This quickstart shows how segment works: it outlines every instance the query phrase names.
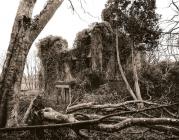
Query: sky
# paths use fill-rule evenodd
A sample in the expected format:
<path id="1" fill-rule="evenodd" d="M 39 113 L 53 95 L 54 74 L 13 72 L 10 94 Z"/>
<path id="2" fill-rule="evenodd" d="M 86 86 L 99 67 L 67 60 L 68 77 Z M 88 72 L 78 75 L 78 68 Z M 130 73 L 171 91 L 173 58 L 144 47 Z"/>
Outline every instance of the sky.
<path id="1" fill-rule="evenodd" d="M 68 0 L 65 0 L 63 4 L 59 8 L 56 12 L 52 19 L 49 22 L 45 28 L 36 40 L 32 47 L 32 51 L 35 47 L 35 45 L 38 41 L 40 39 L 49 35 L 56 35 L 61 36 L 67 40 L 71 49 L 73 42 L 74 38 L 75 40 L 76 33 L 77 33 L 85 28 L 87 28 L 90 23 L 99 21 L 100 23 L 101 19 L 101 12 L 104 8 L 107 0 L 82 0 L 85 11 L 81 7 L 79 3 L 79 0 L 72 0 L 76 10 L 76 12 L 73 12 L 70 7 Z M 8 46 L 13 23 L 18 5 L 20 0 L 3 0 L 0 5 L 0 54 L 6 50 Z M 173 13 L 173 12 L 168 6 L 171 0 L 157 0 L 157 12 L 162 15 L 162 20 L 169 18 Z M 40 11 L 43 7 L 45 3 L 45 0 L 37 0 L 37 3 L 33 15 L 35 15 L 40 12 Z M 164 24 L 162 27 L 165 28 Z M 89 12 L 90 14 L 87 13 Z"/>
<path id="2" fill-rule="evenodd" d="M 52 19 L 49 22 L 36 40 L 37 43 L 39 39 L 45 37 L 49 35 L 56 35 L 61 36 L 67 40 L 69 44 L 69 47 L 72 47 L 73 41 L 75 39 L 76 33 L 82 30 L 82 29 L 87 28 L 90 23 L 98 21 L 101 21 L 101 13 L 102 9 L 104 9 L 106 1 L 107 0 L 84 0 L 87 2 L 82 4 L 85 9 L 85 13 L 84 11 L 81 7 L 78 0 L 72 0 L 75 8 L 77 12 L 73 12 L 68 1 L 66 0 L 63 3 L 56 12 Z M 16 12 L 18 5 L 20 0 L 5 0 L 1 2 L 0 7 L 0 51 L 8 49 L 7 48 L 9 43 L 10 35 Z M 34 15 L 38 14 L 43 7 L 45 3 L 45 0 L 37 0 L 37 3 L 34 9 L 34 11 L 33 15 Z M 87 13 L 89 12 L 90 14 Z"/>

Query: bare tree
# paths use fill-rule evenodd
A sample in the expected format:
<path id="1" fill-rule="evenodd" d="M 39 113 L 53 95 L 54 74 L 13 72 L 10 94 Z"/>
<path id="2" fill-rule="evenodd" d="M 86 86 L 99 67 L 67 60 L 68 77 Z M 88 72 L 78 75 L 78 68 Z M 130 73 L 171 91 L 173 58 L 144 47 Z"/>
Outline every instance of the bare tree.
<path id="1" fill-rule="evenodd" d="M 136 61 L 136 56 L 134 52 L 133 47 L 132 48 L 132 66 L 134 81 L 134 83 L 135 93 L 132 89 L 125 75 L 124 71 L 122 67 L 119 53 L 118 44 L 118 32 L 116 29 L 116 48 L 117 60 L 119 68 L 119 70 L 121 74 L 122 78 L 125 83 L 127 89 L 134 100 L 138 100 L 142 101 L 139 103 L 138 102 L 138 107 L 141 108 L 145 107 L 144 106 L 144 103 L 143 105 L 142 100 L 143 102 L 140 90 L 140 88 L 138 80 L 137 68 L 136 64 L 137 66 Z"/>
<path id="2" fill-rule="evenodd" d="M 37 37 L 52 17 L 57 9 L 62 4 L 64 0 L 48 0 L 45 6 L 41 12 L 33 18 L 32 16 L 32 12 L 36 2 L 36 0 L 21 0 L 19 5 L 14 23 L 11 35 L 11 37 L 6 57 L 5 63 L 4 63 L 0 81 L 0 127 L 4 127 L 7 125 L 11 126 L 11 124 L 6 124 L 8 120 L 13 119 L 10 114 L 12 109 L 14 105 L 14 99 L 13 95 L 15 95 L 19 93 L 21 82 L 22 77 L 27 55 L 32 44 Z"/>
<path id="3" fill-rule="evenodd" d="M 38 89 L 39 88 L 38 84 L 39 86 L 38 81 L 38 76 L 40 68 L 40 62 L 37 56 L 37 52 L 35 51 L 33 51 L 33 52 L 29 54 L 25 65 L 24 73 L 22 82 L 21 87 L 21 89 L 28 90 Z"/>
<path id="4" fill-rule="evenodd" d="M 117 60 L 119 68 L 119 70 L 124 81 L 127 89 L 134 100 L 137 100 L 137 98 L 130 85 L 126 77 L 122 67 L 119 53 L 118 44 L 119 43 L 118 40 L 118 32 L 116 29 L 116 48 Z"/>

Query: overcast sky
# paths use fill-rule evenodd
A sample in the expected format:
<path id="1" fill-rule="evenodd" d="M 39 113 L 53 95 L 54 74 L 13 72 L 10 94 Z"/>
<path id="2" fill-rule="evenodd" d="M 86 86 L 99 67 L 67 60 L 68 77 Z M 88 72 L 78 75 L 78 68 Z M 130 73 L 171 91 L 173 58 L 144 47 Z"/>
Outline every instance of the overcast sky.
<path id="1" fill-rule="evenodd" d="M 70 9 L 70 5 L 68 1 L 66 0 L 65 1 L 62 5 L 57 11 L 54 16 L 39 36 L 35 42 L 38 42 L 39 39 L 44 37 L 48 35 L 57 35 L 62 36 L 69 42 L 69 46 L 71 47 L 73 43 L 76 33 L 87 27 L 91 23 L 97 21 L 101 21 L 101 12 L 107 0 L 84 0 L 87 2 L 82 4 L 87 12 L 94 16 L 91 16 L 83 11 L 79 4 L 79 0 L 73 0 L 76 10 L 80 16 L 80 17 Z M 2 0 L 0 6 L 0 51 L 6 50 L 8 46 L 10 35 L 16 12 L 18 5 L 20 0 Z M 162 19 L 170 18 L 173 13 L 169 8 L 167 8 L 171 0 L 157 0 L 157 12 L 162 15 Z M 43 8 L 45 0 L 37 0 L 37 4 L 34 10 L 34 15 L 38 13 Z M 33 47 L 34 49 L 34 44 Z"/>

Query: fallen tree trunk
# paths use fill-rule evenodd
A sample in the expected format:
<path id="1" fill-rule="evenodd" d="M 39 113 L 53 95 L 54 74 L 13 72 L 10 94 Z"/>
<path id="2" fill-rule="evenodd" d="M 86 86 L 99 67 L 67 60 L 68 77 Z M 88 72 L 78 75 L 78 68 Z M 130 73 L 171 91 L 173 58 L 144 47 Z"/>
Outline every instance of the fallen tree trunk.
<path id="1" fill-rule="evenodd" d="M 54 110 L 51 108 L 46 108 L 42 110 L 41 109 L 40 114 L 42 114 L 42 118 L 49 120 L 50 120 L 60 123 L 74 123 L 79 121 L 76 119 L 75 120 L 74 114 L 63 114 Z"/>
<path id="2" fill-rule="evenodd" d="M 179 103 L 172 104 L 166 105 L 161 105 L 159 104 L 146 101 L 136 100 L 137 101 L 133 100 L 131 101 L 127 101 L 122 103 L 112 104 L 108 104 L 98 105 L 92 102 L 88 103 L 76 104 L 78 105 L 71 106 L 67 108 L 67 113 L 71 113 L 81 110 L 90 109 L 94 109 L 106 111 L 114 111 L 114 110 L 119 108 L 123 106 L 125 106 L 131 104 L 137 104 L 142 102 L 143 103 L 149 105 L 154 105 L 161 108 L 164 107 L 173 106 L 179 104 Z M 155 107 L 154 107 L 151 109 L 155 109 Z M 149 109 L 148 107 L 147 110 Z"/>
<path id="3" fill-rule="evenodd" d="M 101 118 L 105 118 L 107 116 L 88 114 L 89 115 L 81 114 L 63 114 L 54 110 L 51 108 L 46 108 L 39 111 L 39 115 L 46 121 L 58 123 L 58 124 L 39 125 L 35 126 L 27 126 L 16 128 L 0 128 L 0 132 L 17 131 L 33 130 L 34 129 L 39 130 L 43 129 L 47 129 L 54 128 L 52 129 L 63 128 L 69 128 L 71 129 L 78 134 L 84 135 L 83 133 L 79 133 L 82 129 L 93 130 L 107 132 L 111 133 L 115 132 L 119 132 L 124 129 L 135 126 L 148 128 L 156 130 L 163 132 L 167 132 L 170 131 L 170 133 L 176 136 L 179 136 L 179 127 L 178 129 L 179 123 L 179 119 L 169 118 L 146 118 L 140 117 L 142 118 L 123 117 L 116 115 L 118 114 L 108 117 L 107 119 L 112 121 L 112 123 L 109 123 L 109 120 L 106 124 L 106 120 Z M 81 120 L 81 117 L 78 116 L 81 115 L 87 117 L 86 120 Z"/>
<path id="4" fill-rule="evenodd" d="M 179 129 L 177 128 L 165 126 L 163 125 L 168 125 L 179 126 L 179 121 L 178 119 L 164 118 L 129 118 L 119 123 L 111 125 L 111 124 L 106 125 L 106 124 L 99 123 L 98 119 L 94 120 L 82 121 L 70 123 L 56 124 L 41 125 L 31 126 L 14 127 L 10 128 L 0 128 L 0 132 L 20 131 L 21 131 L 37 129 L 48 129 L 53 128 L 53 129 L 57 128 L 61 128 L 68 127 L 74 129 L 87 129 L 104 131 L 111 132 L 117 132 L 123 129 L 134 126 L 141 126 L 150 128 L 154 127 L 156 130 L 157 128 L 156 126 L 160 125 L 163 129 L 167 130 L 172 130 L 172 128 L 175 132 L 179 132 Z M 179 133 L 175 135 L 179 136 Z M 152 126 L 153 124 L 154 126 Z M 162 129 L 161 131 L 163 131 Z"/>
<path id="5" fill-rule="evenodd" d="M 104 116 L 100 115 L 88 114 L 89 115 L 81 114 L 63 114 L 56 111 L 51 108 L 47 108 L 40 111 L 42 112 L 40 113 L 43 117 L 44 119 L 53 121 L 57 123 L 67 123 L 66 126 L 72 129 L 78 130 L 78 131 L 82 129 L 95 130 L 108 132 L 113 133 L 113 132 L 117 132 L 124 129 L 135 126 L 150 128 L 152 129 L 152 128 L 159 131 L 169 131 L 169 129 L 171 133 L 178 136 L 179 134 L 179 127 L 178 129 L 179 123 L 179 119 L 169 118 L 139 118 L 121 117 L 120 115 L 116 114 L 112 115 L 109 117 Z M 77 115 L 81 115 L 85 117 L 89 120 L 82 121 L 84 120 L 80 120 L 80 117 Z M 108 122 L 107 124 L 105 118 L 109 120 Z M 109 121 L 113 122 L 111 123 L 109 123 Z M 161 128 L 163 129 L 158 129 Z"/>
<path id="6" fill-rule="evenodd" d="M 146 104 L 145 107 L 149 106 L 148 108 L 144 108 L 139 110 L 134 108 L 134 104 L 138 105 L 139 101 L 127 101 L 123 103 L 113 104 L 106 104 L 100 105 L 92 103 L 85 103 L 72 106 L 67 108 L 72 112 L 68 114 L 56 111 L 50 108 L 39 107 L 39 106 L 43 100 L 38 100 L 39 105 L 34 105 L 39 108 L 35 110 L 31 110 L 32 116 L 34 111 L 35 116 L 36 115 L 39 120 L 39 117 L 41 122 L 31 123 L 36 126 L 24 126 L 16 128 L 0 128 L 0 134 L 6 132 L 19 131 L 23 131 L 23 132 L 27 130 L 31 132 L 32 135 L 37 134 L 32 132 L 41 132 L 38 138 L 42 138 L 41 136 L 45 135 L 46 132 L 50 133 L 52 136 L 55 135 L 59 136 L 64 139 L 68 139 L 75 138 L 73 139 L 90 138 L 89 136 L 98 135 L 99 131 L 102 135 L 106 133 L 110 135 L 115 132 L 120 134 L 121 131 L 129 133 L 131 130 L 135 133 L 142 127 L 142 129 L 149 131 L 149 135 L 153 133 L 153 130 L 158 133 L 163 135 L 168 132 L 169 136 L 174 137 L 179 137 L 179 118 L 172 118 L 173 116 L 171 114 L 171 118 L 167 117 L 160 118 L 155 116 L 149 117 L 154 110 L 163 110 L 170 107 L 177 106 L 178 103 L 167 105 L 158 105 L 160 104 L 144 101 L 142 102 Z M 115 109 L 119 108 L 117 113 L 113 112 L 112 114 L 103 114 L 103 112 L 100 112 L 100 115 L 96 113 L 91 114 L 87 113 L 88 114 L 84 113 L 85 109 L 110 109 Z M 120 110 L 121 106 L 124 106 L 130 109 L 126 111 Z M 29 110 L 34 103 L 32 101 L 27 112 L 29 112 Z M 36 117 L 32 117 L 28 118 L 33 121 Z M 146 114 L 151 114 L 146 117 L 145 118 Z M 127 129 L 132 127 L 134 127 L 131 129 Z M 160 114 L 164 115 L 163 112 Z M 161 115 L 156 115 L 159 116 Z"/>

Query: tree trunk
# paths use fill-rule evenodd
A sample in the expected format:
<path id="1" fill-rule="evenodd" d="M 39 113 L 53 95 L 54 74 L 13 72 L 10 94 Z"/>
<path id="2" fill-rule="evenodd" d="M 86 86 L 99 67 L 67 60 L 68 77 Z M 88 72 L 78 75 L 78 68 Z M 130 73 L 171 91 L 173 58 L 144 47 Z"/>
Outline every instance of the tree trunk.
<path id="1" fill-rule="evenodd" d="M 26 111 L 24 116 L 22 120 L 22 124 L 26 124 L 27 121 L 29 117 L 31 109 L 33 108 L 34 102 L 37 98 L 38 96 L 38 95 L 33 99 L 32 99 L 28 108 Z"/>
<path id="2" fill-rule="evenodd" d="M 16 83 L 17 85 L 17 89 L 20 89 L 21 81 L 23 73 L 24 67 L 26 61 L 27 55 L 32 44 L 37 37 L 51 18 L 59 6 L 62 4 L 63 0 L 49 0 L 43 10 L 33 19 L 32 18 L 32 13 L 36 0 L 21 0 L 16 16 L 14 24 L 11 35 L 11 38 L 5 61 L 2 72 L 0 82 L 0 127 L 5 127 L 8 119 L 10 119 L 10 115 L 12 111 L 11 111 L 15 104 L 13 95 L 15 94 L 14 89 Z M 12 124 L 7 124 L 10 125 Z"/>
<path id="3" fill-rule="evenodd" d="M 18 120 L 18 116 L 19 102 L 19 96 L 21 85 L 20 79 L 17 79 L 19 80 L 15 83 L 14 88 L 13 104 L 12 108 L 13 107 L 11 112 L 9 113 L 12 113 L 8 115 L 10 115 L 8 121 L 7 122 L 7 126 L 10 127 L 15 126 L 19 126 Z"/>
<path id="4" fill-rule="evenodd" d="M 133 74 L 134 82 L 134 86 L 136 94 L 137 99 L 141 101 L 143 101 L 141 94 L 139 83 L 138 80 L 139 82 L 138 78 L 136 62 L 136 53 L 134 51 L 133 44 L 132 46 L 132 66 Z M 139 109 L 140 108 L 143 108 L 144 106 L 144 105 L 142 102 L 138 104 Z"/>
<path id="5" fill-rule="evenodd" d="M 137 98 L 130 85 L 128 82 L 123 70 L 120 59 L 119 51 L 118 46 L 119 42 L 118 44 L 118 32 L 116 29 L 116 48 L 117 60 L 119 68 L 119 70 L 124 81 L 127 89 L 134 100 L 137 100 Z"/>

